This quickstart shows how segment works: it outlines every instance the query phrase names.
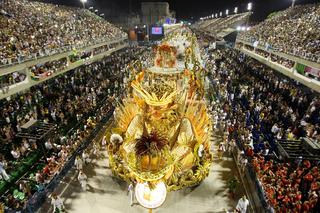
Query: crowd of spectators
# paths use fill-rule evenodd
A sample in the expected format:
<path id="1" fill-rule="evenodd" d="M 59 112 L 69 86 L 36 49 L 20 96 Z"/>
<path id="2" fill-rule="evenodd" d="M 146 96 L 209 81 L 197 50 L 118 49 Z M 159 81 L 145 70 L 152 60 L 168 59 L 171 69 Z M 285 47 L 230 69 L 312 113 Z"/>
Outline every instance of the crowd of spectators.
<path id="1" fill-rule="evenodd" d="M 41 77 L 41 76 L 46 74 L 49 75 L 46 73 L 50 72 L 50 75 L 63 69 L 67 66 L 67 58 L 63 58 L 58 60 L 52 61 L 50 61 L 43 64 L 39 64 L 35 65 L 30 68 L 31 74 L 33 76 Z"/>
<path id="2" fill-rule="evenodd" d="M 290 60 L 276 55 L 268 52 L 264 50 L 259 49 L 255 49 L 256 53 L 264 57 L 269 59 L 271 61 L 279 64 L 289 69 L 292 69 L 294 66 L 295 64 L 296 63 Z"/>
<path id="3" fill-rule="evenodd" d="M 234 143 L 238 145 L 241 158 L 247 159 L 257 178 L 258 185 L 263 189 L 263 195 L 273 209 L 277 212 L 320 212 L 320 202 L 318 198 L 320 194 L 320 178 L 319 174 L 320 168 L 317 161 L 309 161 L 300 158 L 293 162 L 287 162 L 276 154 L 275 140 L 298 140 L 305 136 L 320 143 L 320 102 L 319 95 L 300 85 L 294 81 L 278 74 L 255 60 L 246 57 L 235 50 L 227 49 L 209 53 L 208 65 L 209 75 L 212 85 L 212 107 L 218 116 L 217 120 L 223 123 L 223 128 L 228 134 L 228 146 Z"/>
<path id="4" fill-rule="evenodd" d="M 42 156 L 40 165 L 30 179 L 35 180 L 21 184 L 35 192 L 42 185 L 47 184 L 63 167 L 64 163 L 100 121 L 113 107 L 124 93 L 126 89 L 126 79 L 129 79 L 129 74 L 126 70 L 126 66 L 132 61 L 134 61 L 146 54 L 147 48 L 129 48 L 124 50 L 117 52 L 97 62 L 77 68 L 69 73 L 38 85 L 31 88 L 29 92 L 8 98 L 7 100 L 1 100 L 2 109 L 0 116 L 1 154 L 0 159 L 6 169 L 6 173 L 10 176 L 19 166 L 19 162 L 30 156 L 35 152 L 41 150 L 37 142 L 33 140 L 24 139 L 20 140 L 15 136 L 22 131 L 21 126 L 32 119 L 54 124 L 57 125 L 55 136 L 46 140 L 44 144 L 47 153 L 45 161 Z M 15 198 L 13 193 L 4 200 L 7 206 L 19 209 L 24 207 L 28 197 L 22 200 Z M 29 191 L 22 187 L 22 192 Z M 69 130 L 73 128 L 72 134 Z M 27 195 L 33 193 L 24 193 Z"/>
<path id="5" fill-rule="evenodd" d="M 319 166 L 317 162 L 306 160 L 299 164 L 295 163 L 274 162 L 273 160 L 266 161 L 263 156 L 257 155 L 253 157 L 252 164 L 262 187 L 263 187 L 265 195 L 268 200 L 277 212 L 319 212 L 320 208 L 319 200 L 318 198 L 320 190 L 320 186 L 319 182 L 320 178 L 319 171 Z"/>
<path id="6" fill-rule="evenodd" d="M 106 21 L 102 18 L 87 10 L 62 6 L 61 5 L 47 4 L 35 1 L 21 0 L 7 0 L 0 2 L 0 64 L 8 64 L 22 61 L 26 59 L 53 54 L 59 52 L 61 48 L 67 48 L 71 50 L 73 46 L 84 46 L 96 42 L 108 39 L 118 39 L 126 35 L 118 28 Z"/>
<path id="7" fill-rule="evenodd" d="M 270 60 L 273 62 L 275 62 L 282 65 L 287 68 L 292 69 L 294 68 L 295 62 L 292 61 L 288 59 L 272 54 L 271 53 Z"/>
<path id="8" fill-rule="evenodd" d="M 279 12 L 258 25 L 254 26 L 248 31 L 241 32 L 238 38 L 254 43 L 255 41 L 259 41 L 259 45 L 268 46 L 275 50 L 307 59 L 312 61 L 319 62 L 320 60 L 320 22 L 319 24 L 320 16 L 320 4 L 312 4 L 310 5 L 298 5 L 292 8 L 292 7 L 284 11 Z"/>
<path id="9" fill-rule="evenodd" d="M 0 76 L 0 88 L 2 93 L 4 94 L 8 92 L 10 86 L 21 82 L 25 80 L 26 78 L 26 74 L 23 72 L 17 72 L 19 71 L 5 75 Z"/>
<path id="10" fill-rule="evenodd" d="M 106 58 L 102 61 L 78 68 L 63 76 L 54 79 L 31 88 L 29 92 L 9 98 L 1 101 L 2 110 L 0 115 L 1 129 L 1 142 L 10 143 L 15 139 L 14 135 L 21 130 L 21 126 L 31 119 L 41 120 L 48 122 L 57 122 L 61 124 L 68 124 L 69 120 L 79 120 L 83 114 L 89 111 L 92 107 L 96 106 L 97 102 L 103 97 L 111 93 L 109 88 L 110 84 L 117 88 L 124 87 L 120 82 L 124 77 L 122 72 L 126 63 L 138 58 L 133 53 L 144 51 L 143 47 L 141 50 L 128 49 L 119 53 L 114 54 Z M 110 81 L 110 76 L 116 76 L 121 75 L 115 80 Z"/>

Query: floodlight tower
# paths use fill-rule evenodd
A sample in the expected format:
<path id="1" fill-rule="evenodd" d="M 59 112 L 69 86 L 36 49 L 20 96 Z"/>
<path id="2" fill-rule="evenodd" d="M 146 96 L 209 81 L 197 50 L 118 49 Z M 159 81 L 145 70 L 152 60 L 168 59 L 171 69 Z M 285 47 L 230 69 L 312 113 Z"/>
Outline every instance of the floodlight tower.
<path id="1" fill-rule="evenodd" d="M 226 8 L 226 16 L 228 16 L 229 12 L 228 8 L 227 10 Z"/>
<path id="2" fill-rule="evenodd" d="M 248 11 L 251 11 L 252 9 L 252 3 L 250 3 L 252 2 L 248 3 L 247 8 Z"/>
<path id="3" fill-rule="evenodd" d="M 235 7 L 234 9 L 234 13 L 237 14 L 238 12 L 238 7 Z"/>
<path id="4" fill-rule="evenodd" d="M 247 9 L 251 15 L 252 13 L 252 11 L 251 13 L 252 9 L 253 6 L 251 2 L 249 2 L 247 6 Z M 250 16 L 249 18 L 249 15 L 246 21 L 246 25 L 250 24 L 249 23 Z"/>
<path id="5" fill-rule="evenodd" d="M 86 2 L 87 4 L 87 0 L 80 0 L 83 6 L 84 9 L 85 7 Z"/>

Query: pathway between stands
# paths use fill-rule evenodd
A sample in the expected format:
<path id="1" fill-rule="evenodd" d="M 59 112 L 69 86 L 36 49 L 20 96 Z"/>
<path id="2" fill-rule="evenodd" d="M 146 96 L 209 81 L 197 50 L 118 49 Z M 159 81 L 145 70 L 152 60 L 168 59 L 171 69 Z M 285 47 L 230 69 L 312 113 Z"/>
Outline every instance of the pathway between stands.
<path id="1" fill-rule="evenodd" d="M 88 177 L 88 189 L 85 193 L 81 191 L 79 182 L 77 180 L 77 174 L 75 169 L 71 170 L 63 181 L 59 184 L 57 191 L 63 200 L 68 213 L 121 213 L 125 212 L 128 213 L 149 212 L 138 204 L 131 207 L 129 203 L 129 196 L 127 196 L 127 185 L 113 177 L 111 171 L 108 167 L 108 157 L 106 151 L 103 151 L 100 159 L 96 159 L 93 163 L 86 166 L 84 170 Z M 165 202 L 160 208 L 152 211 L 158 213 L 174 213 L 178 212 L 185 213 L 213 213 L 224 212 L 235 208 L 236 202 L 243 192 L 243 188 L 239 187 L 237 191 L 235 199 L 231 199 L 228 193 L 227 186 L 227 180 L 234 176 L 238 176 L 236 166 L 232 158 L 226 156 L 221 160 L 215 159 L 211 168 L 209 177 L 205 179 L 203 183 L 194 189 L 186 189 L 169 193 Z M 50 203 L 50 198 L 46 202 L 37 213 L 48 213 L 54 211 Z M 214 153 L 216 149 L 221 137 L 212 137 L 213 143 L 212 149 Z M 101 140 L 99 136 L 97 141 Z"/>

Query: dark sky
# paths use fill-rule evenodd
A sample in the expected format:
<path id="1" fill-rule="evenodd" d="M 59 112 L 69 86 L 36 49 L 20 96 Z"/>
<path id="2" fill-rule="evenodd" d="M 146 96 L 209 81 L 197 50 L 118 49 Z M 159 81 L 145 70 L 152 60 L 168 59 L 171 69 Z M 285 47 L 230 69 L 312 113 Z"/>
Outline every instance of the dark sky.
<path id="1" fill-rule="evenodd" d="M 197 19 L 202 16 L 206 16 L 221 11 L 225 12 L 226 8 L 230 11 L 234 11 L 234 7 L 238 6 L 240 12 L 245 11 L 247 4 L 250 0 L 163 0 L 170 4 L 170 9 L 175 10 L 178 19 L 189 19 L 193 17 Z M 251 0 L 253 4 L 253 13 L 254 11 L 253 19 L 257 21 L 263 20 L 267 15 L 274 11 L 285 9 L 291 5 L 291 0 Z M 88 6 L 94 6 L 94 7 L 102 10 L 107 9 L 112 9 L 112 11 L 119 10 L 125 13 L 129 11 L 130 1 L 132 6 L 132 11 L 139 12 L 140 7 L 140 3 L 146 1 L 153 1 L 153 0 L 88 0 Z M 63 4 L 75 6 L 81 6 L 80 0 L 42 0 L 42 1 L 60 4 Z M 296 4 L 300 4 L 313 3 L 320 2 L 320 0 L 296 0 Z M 154 0 L 156 1 L 164 1 L 162 0 Z"/>

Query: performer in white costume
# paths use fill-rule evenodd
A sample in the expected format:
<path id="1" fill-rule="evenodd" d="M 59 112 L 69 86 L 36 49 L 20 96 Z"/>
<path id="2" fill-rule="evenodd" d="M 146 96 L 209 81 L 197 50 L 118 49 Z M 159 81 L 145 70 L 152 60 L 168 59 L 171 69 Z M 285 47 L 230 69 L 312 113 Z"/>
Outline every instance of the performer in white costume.
<path id="1" fill-rule="evenodd" d="M 237 205 L 236 207 L 237 211 L 241 213 L 245 213 L 247 212 L 247 208 L 249 204 L 249 202 L 245 195 L 243 195 L 239 200 Z"/>
<path id="2" fill-rule="evenodd" d="M 128 187 L 128 191 L 130 198 L 130 205 L 133 206 L 134 200 L 134 187 L 133 183 L 130 183 Z"/>
<path id="3" fill-rule="evenodd" d="M 85 191 L 86 191 L 87 187 L 87 176 L 83 173 L 84 172 L 80 170 L 78 177 L 78 179 L 81 185 L 82 190 Z"/>

